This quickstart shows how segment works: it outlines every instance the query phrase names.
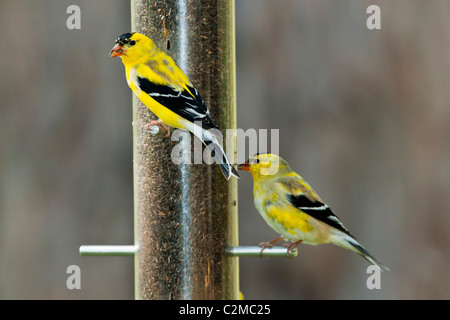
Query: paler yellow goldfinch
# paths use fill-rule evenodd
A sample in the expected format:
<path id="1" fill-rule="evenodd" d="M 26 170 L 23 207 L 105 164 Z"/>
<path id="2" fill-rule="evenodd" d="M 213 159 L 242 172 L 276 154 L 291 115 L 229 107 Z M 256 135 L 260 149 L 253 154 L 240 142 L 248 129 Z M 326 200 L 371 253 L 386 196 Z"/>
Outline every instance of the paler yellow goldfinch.
<path id="1" fill-rule="evenodd" d="M 199 138 L 211 152 L 214 158 L 219 165 L 224 175 L 228 179 L 232 176 L 239 177 L 238 173 L 229 160 L 215 135 L 208 129 L 218 129 L 217 125 L 211 116 L 204 101 L 198 92 L 193 86 L 186 75 L 175 63 L 172 58 L 159 49 L 150 38 L 142 34 L 136 33 L 125 33 L 116 40 L 116 44 L 110 52 L 110 58 L 120 57 L 125 67 L 127 83 L 136 95 L 159 119 L 150 123 L 150 125 L 157 125 L 164 130 L 163 123 L 169 126 L 168 132 L 170 136 L 170 127 L 188 130 Z"/>
<path id="2" fill-rule="evenodd" d="M 262 251 L 266 248 L 271 247 L 277 242 L 283 239 L 292 242 L 286 245 L 288 252 L 293 250 L 302 242 L 307 244 L 314 245 L 325 243 L 331 243 L 356 252 L 373 264 L 383 269 L 389 270 L 373 257 L 355 238 L 346 228 L 339 219 L 302 177 L 293 171 L 285 160 L 275 154 L 259 154 L 250 157 L 248 161 L 237 168 L 251 172 L 254 182 L 254 203 L 257 210 L 265 220 L 281 237 L 269 242 L 261 243 Z"/>

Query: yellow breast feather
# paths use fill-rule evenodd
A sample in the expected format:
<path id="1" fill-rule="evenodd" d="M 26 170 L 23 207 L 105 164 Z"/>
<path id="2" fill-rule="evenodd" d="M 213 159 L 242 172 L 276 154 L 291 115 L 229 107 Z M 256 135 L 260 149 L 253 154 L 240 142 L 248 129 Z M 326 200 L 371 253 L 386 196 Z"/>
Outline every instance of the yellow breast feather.
<path id="1" fill-rule="evenodd" d="M 284 206 L 267 206 L 266 209 L 267 216 L 282 226 L 289 233 L 293 235 L 297 234 L 299 230 L 304 233 L 312 232 L 313 226 L 309 224 L 310 216 L 294 207 L 289 205 Z"/>

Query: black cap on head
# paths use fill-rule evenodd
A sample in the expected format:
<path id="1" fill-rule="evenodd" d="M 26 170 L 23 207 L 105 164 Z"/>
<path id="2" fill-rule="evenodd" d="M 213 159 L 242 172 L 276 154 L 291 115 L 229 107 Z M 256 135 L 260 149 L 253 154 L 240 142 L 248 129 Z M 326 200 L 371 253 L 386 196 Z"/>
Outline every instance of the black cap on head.
<path id="1" fill-rule="evenodd" d="M 121 35 L 115 42 L 116 43 L 121 43 L 119 44 L 124 45 L 128 43 L 129 43 L 130 39 L 134 33 L 134 32 L 132 33 L 126 33 Z"/>

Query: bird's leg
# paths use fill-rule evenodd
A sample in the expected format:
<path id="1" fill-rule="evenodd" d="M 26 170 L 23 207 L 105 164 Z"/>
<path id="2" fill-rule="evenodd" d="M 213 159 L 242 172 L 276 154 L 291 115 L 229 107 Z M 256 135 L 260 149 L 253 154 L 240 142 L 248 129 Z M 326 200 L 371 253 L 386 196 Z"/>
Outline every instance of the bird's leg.
<path id="1" fill-rule="evenodd" d="M 260 257 L 262 257 L 262 255 L 263 251 L 267 248 L 272 248 L 276 242 L 282 241 L 283 237 L 279 237 L 269 242 L 263 242 L 259 243 L 259 246 L 263 248 L 261 249 L 260 253 Z"/>
<path id="2" fill-rule="evenodd" d="M 148 129 L 150 129 L 150 127 L 155 125 L 157 126 L 162 130 L 166 132 L 165 138 L 166 137 L 170 137 L 171 131 L 171 127 L 169 126 L 166 127 L 161 119 L 157 119 L 159 120 L 154 120 L 149 123 L 148 125 Z"/>
<path id="3" fill-rule="evenodd" d="M 167 126 L 167 133 L 165 137 L 167 137 L 167 138 L 171 136 L 171 126 Z"/>
<path id="4" fill-rule="evenodd" d="M 287 249 L 287 253 L 286 251 L 287 257 L 290 257 L 289 253 L 290 254 L 291 252 L 295 252 L 298 246 L 303 240 L 298 240 L 300 241 L 292 242 L 287 242 L 283 244 Z"/>

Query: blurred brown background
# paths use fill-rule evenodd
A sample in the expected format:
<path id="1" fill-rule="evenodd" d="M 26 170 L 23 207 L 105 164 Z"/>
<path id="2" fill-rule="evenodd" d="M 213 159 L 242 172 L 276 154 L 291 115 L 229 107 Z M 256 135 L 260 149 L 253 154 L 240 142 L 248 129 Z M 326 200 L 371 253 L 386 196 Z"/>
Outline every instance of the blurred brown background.
<path id="1" fill-rule="evenodd" d="M 381 290 L 369 290 L 366 286 L 368 263 L 356 254 L 331 245 L 301 246 L 299 256 L 294 260 L 240 258 L 241 291 L 249 299 L 450 299 L 450 294 L 450 107 L 450 53 L 450 3 L 445 0 L 415 1 L 311 0 L 237 0 L 236 7 L 238 128 L 280 129 L 280 153 L 294 169 L 306 178 L 362 243 L 392 271 L 382 273 Z M 117 36 L 130 30 L 130 4 L 122 0 L 69 1 L 33 0 L 1 0 L 0 5 L 0 178 L 0 299 L 133 299 L 133 258 L 80 257 L 77 250 L 81 244 L 133 244 L 131 93 L 126 84 L 122 63 L 108 59 L 108 54 Z M 278 236 L 264 222 L 253 207 L 251 178 L 244 174 L 239 183 L 239 237 L 241 245 L 254 245 Z M 381 6 L 382 30 L 368 30 L 366 9 L 371 3 Z M 66 29 L 67 7 L 75 3 L 81 7 L 81 30 Z M 68 290 L 66 268 L 73 263 L 81 267 L 81 290 Z"/>

